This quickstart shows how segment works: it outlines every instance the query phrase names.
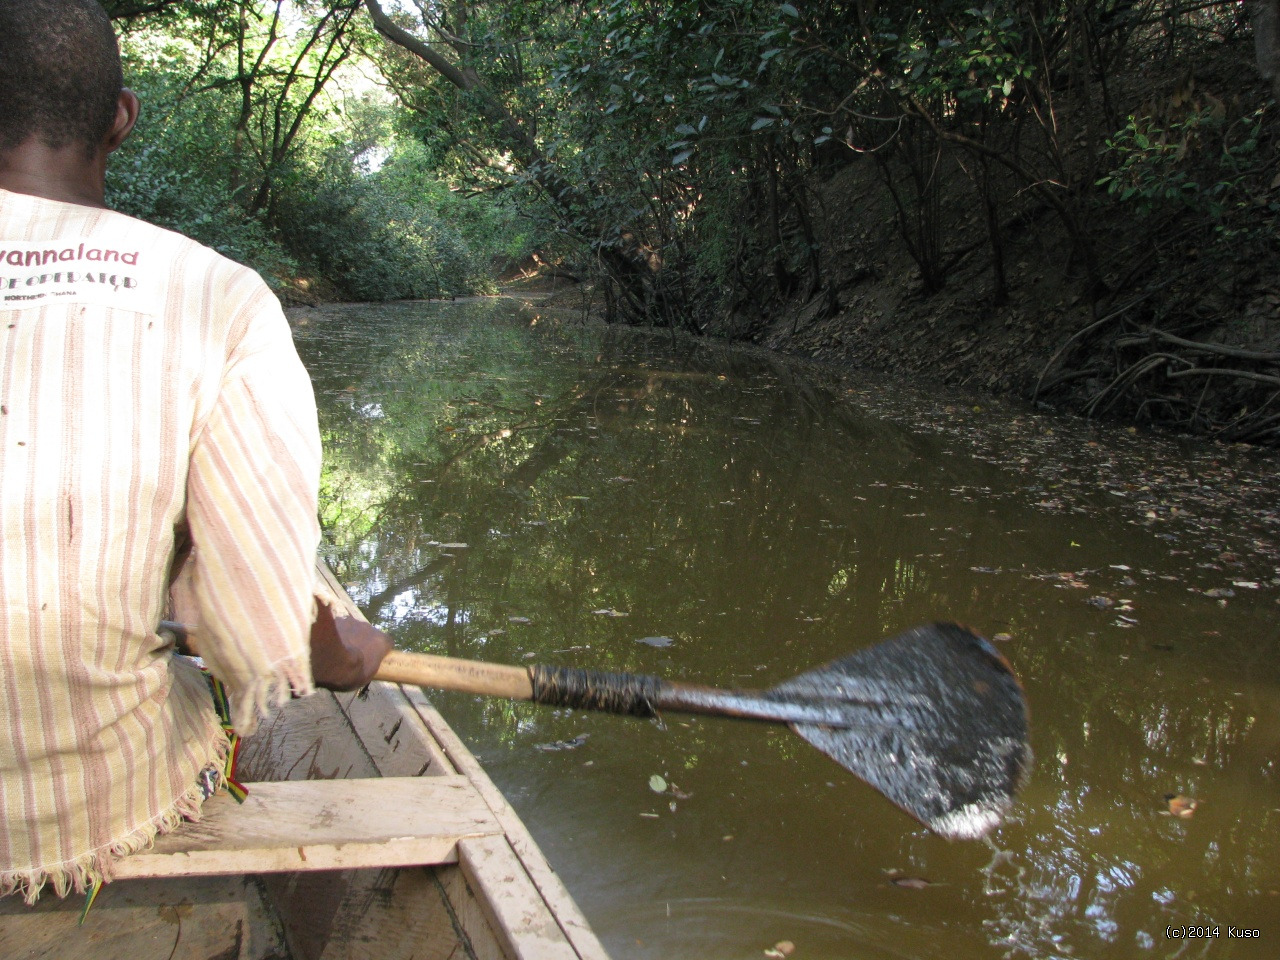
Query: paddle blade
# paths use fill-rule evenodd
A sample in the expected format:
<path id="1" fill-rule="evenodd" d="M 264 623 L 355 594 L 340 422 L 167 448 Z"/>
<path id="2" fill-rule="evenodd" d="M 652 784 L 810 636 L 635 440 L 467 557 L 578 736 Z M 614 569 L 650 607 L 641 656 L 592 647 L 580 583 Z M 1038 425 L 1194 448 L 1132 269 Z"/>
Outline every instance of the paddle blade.
<path id="1" fill-rule="evenodd" d="M 820 702 L 848 711 L 849 726 L 792 724 L 792 730 L 874 787 L 935 832 L 950 839 L 977 839 L 999 824 L 1029 772 L 1028 711 L 1022 689 L 1008 664 L 989 642 L 955 623 L 920 627 L 796 677 L 769 690 L 766 695 L 773 700 Z"/>

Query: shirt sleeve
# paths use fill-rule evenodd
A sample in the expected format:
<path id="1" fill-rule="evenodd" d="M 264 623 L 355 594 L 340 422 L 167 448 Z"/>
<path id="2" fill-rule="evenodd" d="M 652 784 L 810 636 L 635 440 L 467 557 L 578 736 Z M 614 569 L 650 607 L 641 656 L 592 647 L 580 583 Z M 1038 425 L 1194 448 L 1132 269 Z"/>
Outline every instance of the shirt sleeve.
<path id="1" fill-rule="evenodd" d="M 311 381 L 297 354 L 288 325 L 274 295 L 263 285 L 248 307 L 248 321 L 227 362 L 213 408 L 192 442 L 187 485 L 187 523 L 193 548 L 187 572 L 201 655 L 209 669 L 229 688 L 236 731 L 245 735 L 290 695 L 312 692 L 309 635 L 315 612 L 316 553 L 320 535 L 317 506 L 322 451 Z"/>

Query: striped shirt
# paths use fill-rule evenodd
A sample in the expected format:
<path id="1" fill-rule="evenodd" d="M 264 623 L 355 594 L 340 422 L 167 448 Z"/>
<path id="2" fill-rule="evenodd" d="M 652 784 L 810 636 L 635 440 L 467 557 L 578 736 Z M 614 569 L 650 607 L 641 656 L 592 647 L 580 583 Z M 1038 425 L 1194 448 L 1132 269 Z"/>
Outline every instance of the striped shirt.
<path id="1" fill-rule="evenodd" d="M 258 275 L 185 238 L 115 212 L 0 191 L 0 896 L 20 891 L 30 903 L 46 882 L 60 895 L 111 878 L 113 861 L 199 812 L 198 773 L 227 749 L 202 676 L 183 658 L 175 658 L 154 630 L 166 613 L 196 625 L 205 662 L 231 692 L 236 729 L 244 734 L 288 694 L 311 692 L 308 632 L 313 617 L 320 445 L 313 393 L 278 302 Z M 170 588 L 178 542 L 192 546 L 172 598 Z"/>

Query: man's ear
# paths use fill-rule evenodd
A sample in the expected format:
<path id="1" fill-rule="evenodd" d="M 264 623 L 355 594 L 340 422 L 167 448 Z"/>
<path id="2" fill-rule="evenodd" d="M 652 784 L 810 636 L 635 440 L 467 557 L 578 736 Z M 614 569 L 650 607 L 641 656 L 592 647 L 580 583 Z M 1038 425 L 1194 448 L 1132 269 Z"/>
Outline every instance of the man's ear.
<path id="1" fill-rule="evenodd" d="M 140 108 L 140 102 L 136 94 L 128 88 L 122 88 L 118 99 L 116 117 L 103 143 L 106 153 L 114 152 L 127 138 L 132 131 L 138 119 Z"/>

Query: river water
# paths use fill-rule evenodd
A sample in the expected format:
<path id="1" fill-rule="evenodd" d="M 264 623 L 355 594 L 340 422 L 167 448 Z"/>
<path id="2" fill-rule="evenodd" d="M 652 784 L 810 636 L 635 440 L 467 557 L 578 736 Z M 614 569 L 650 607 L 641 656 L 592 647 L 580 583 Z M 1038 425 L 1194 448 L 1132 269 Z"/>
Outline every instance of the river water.
<path id="1" fill-rule="evenodd" d="M 1242 450 L 1132 434 L 867 377 L 854 379 L 754 350 L 588 324 L 507 300 L 439 305 L 345 306 L 297 312 L 295 338 L 315 381 L 326 450 L 323 503 L 327 558 L 364 611 L 406 648 L 505 663 L 544 663 L 638 672 L 718 686 L 762 688 L 920 623 L 956 619 L 993 638 L 1021 676 L 1031 707 L 1035 768 L 1010 817 L 988 843 L 940 840 L 783 727 L 672 715 L 657 723 L 437 692 L 430 695 L 520 813 L 615 958 L 1125 958 L 1280 957 L 1280 543 L 1274 458 Z"/>

